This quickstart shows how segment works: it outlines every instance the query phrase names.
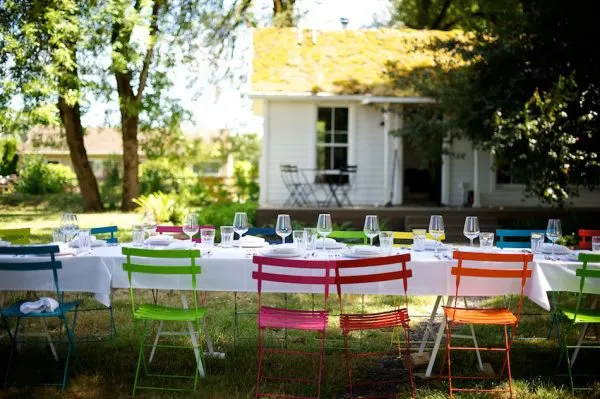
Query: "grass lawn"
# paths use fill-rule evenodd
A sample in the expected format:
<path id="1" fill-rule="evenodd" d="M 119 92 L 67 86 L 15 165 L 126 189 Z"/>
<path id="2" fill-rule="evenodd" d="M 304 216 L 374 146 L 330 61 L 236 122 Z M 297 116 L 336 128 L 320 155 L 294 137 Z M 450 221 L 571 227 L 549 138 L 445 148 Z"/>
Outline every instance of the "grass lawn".
<path id="1" fill-rule="evenodd" d="M 128 290 L 115 290 L 113 301 L 118 334 L 112 339 L 77 343 L 78 363 L 72 371 L 68 388 L 64 393 L 54 388 L 30 387 L 0 390 L 0 397 L 21 398 L 111 398 L 130 396 L 137 358 L 138 328 L 132 321 Z M 207 378 L 202 380 L 195 393 L 175 393 L 148 391 L 140 391 L 139 397 L 150 398 L 192 397 L 197 398 L 249 398 L 254 396 L 257 366 L 255 315 L 241 316 L 238 346 L 233 350 L 233 294 L 212 292 L 206 296 L 209 329 L 216 350 L 227 353 L 225 359 L 207 359 Z M 553 378 L 558 355 L 556 338 L 517 341 L 511 353 L 511 360 L 516 398 L 539 399 L 556 399 L 571 398 L 570 392 L 562 386 L 568 381 Z M 32 226 L 34 242 L 43 242 L 50 237 L 50 227 L 58 226 L 60 210 L 46 210 L 37 206 L 21 207 L 0 207 L 0 228 Z M 324 377 L 321 397 L 326 398 L 345 398 L 345 363 L 341 338 L 336 317 L 330 317 Z M 22 348 L 14 377 L 20 381 L 31 382 L 49 371 L 60 370 L 60 365 L 55 363 L 46 345 L 27 345 Z M 126 240 L 131 225 L 139 220 L 139 214 L 114 213 L 78 214 L 80 226 L 87 227 L 115 224 L 119 227 L 122 240 Z M 163 349 L 157 353 L 154 364 L 181 374 L 192 371 L 194 359 L 190 351 Z M 75 335 L 83 336 L 108 332 L 108 312 L 79 312 Z M 426 317 L 431 308 L 434 297 L 415 297 L 410 299 L 413 344 L 418 343 Z M 311 372 L 313 364 L 305 359 L 271 357 L 265 360 L 267 372 L 276 369 L 298 376 Z M 356 376 L 404 373 L 400 366 L 389 359 L 358 363 Z M 390 333 L 369 332 L 352 337 L 352 345 L 365 350 L 390 348 Z M 416 377 L 417 398 L 447 398 L 447 384 L 441 379 L 424 379 Z M 548 316 L 524 316 L 520 330 L 522 337 L 546 337 Z M 290 332 L 287 339 L 289 347 L 316 348 L 318 341 L 309 334 Z M 500 329 L 476 328 L 480 345 L 501 345 L 502 337 Z M 365 296 L 365 310 L 371 312 L 389 308 L 395 299 L 387 296 Z M 466 373 L 475 371 L 474 354 L 458 354 L 452 358 L 453 367 Z M 578 367 L 598 370 L 597 361 L 593 354 L 583 352 L 577 362 Z M 2 337 L 0 343 L 0 377 L 4 373 L 9 347 L 7 337 Z M 310 308 L 312 299 L 310 295 L 291 295 L 289 305 Z M 240 306 L 247 311 L 256 310 L 256 295 L 244 294 L 239 297 Z M 91 307 L 98 304 L 89 295 L 69 294 L 71 298 L 84 298 L 84 307 Z M 361 296 L 352 296 L 347 299 L 358 312 L 361 306 Z M 463 398 L 487 397 L 504 398 L 509 396 L 464 394 L 455 396 Z M 484 355 L 484 362 L 490 359 L 495 371 L 499 368 L 499 357 Z M 577 396 L 584 398 L 600 397 L 600 388 Z M 269 342 L 274 345 L 281 344 L 281 331 L 269 337 Z M 138 290 L 144 302 L 152 302 L 152 296 L 149 291 Z M 333 315 L 338 312 L 337 298 L 333 295 L 330 306 Z M 166 291 L 160 296 L 168 301 L 177 298 L 173 292 Z M 526 310 L 540 314 L 540 309 L 529 303 Z M 270 299 L 281 304 L 282 295 L 272 295 Z M 399 392 L 407 392 L 407 383 L 399 387 Z M 34 322 L 30 331 L 39 330 L 40 325 Z M 284 392 L 284 388 L 275 386 L 275 392 Z M 57 331 L 55 322 L 49 326 L 52 331 Z M 438 367 L 443 357 L 442 350 L 438 357 Z M 307 387 L 295 387 L 306 393 Z M 11 296 L 24 295 L 11 292 Z M 179 338 L 184 343 L 188 338 Z M 402 393 L 397 397 L 407 397 Z"/>

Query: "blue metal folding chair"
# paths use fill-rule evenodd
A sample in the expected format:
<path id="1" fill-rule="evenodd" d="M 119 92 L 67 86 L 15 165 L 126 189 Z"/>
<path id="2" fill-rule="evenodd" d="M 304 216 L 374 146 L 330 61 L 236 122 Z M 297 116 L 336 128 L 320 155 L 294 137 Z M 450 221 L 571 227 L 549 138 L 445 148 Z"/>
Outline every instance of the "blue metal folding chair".
<path id="1" fill-rule="evenodd" d="M 0 255 L 29 255 L 40 256 L 26 261 L 14 261 L 19 258 L 11 257 L 0 260 L 0 270 L 23 273 L 30 272 L 51 271 L 58 302 L 58 308 L 52 311 L 24 313 L 19 309 L 24 301 L 17 302 L 7 307 L 0 307 L 0 318 L 4 319 L 12 345 L 4 380 L 4 385 L 8 386 L 12 363 L 17 352 L 17 345 L 23 343 L 44 343 L 48 341 L 28 341 L 19 339 L 19 327 L 22 319 L 35 318 L 44 320 L 48 318 L 56 318 L 61 322 L 60 329 L 64 326 L 68 345 L 63 374 L 61 383 L 48 385 L 57 385 L 64 389 L 67 383 L 71 357 L 74 351 L 74 343 L 73 336 L 79 302 L 63 302 L 62 295 L 58 281 L 58 270 L 62 268 L 61 262 L 56 260 L 55 256 L 59 251 L 59 247 L 55 245 L 40 246 L 0 247 Z M 66 314 L 73 311 L 73 320 L 71 324 L 67 323 Z M 8 324 L 8 319 L 16 319 L 16 326 L 12 330 Z M 49 342 L 63 342 L 60 338 Z"/>
<path id="2" fill-rule="evenodd" d="M 531 233 L 538 233 L 545 234 L 546 231 L 541 229 L 497 229 L 496 232 L 497 243 L 497 247 L 502 249 L 507 248 L 530 248 L 530 239 Z M 506 237 L 513 238 L 520 238 L 523 240 L 517 241 L 505 241 Z"/>
<path id="3" fill-rule="evenodd" d="M 119 238 L 115 237 L 115 234 L 118 230 L 118 226 L 106 226 L 102 227 L 94 227 L 90 229 L 90 234 L 94 235 L 95 236 L 99 234 L 110 234 L 110 237 L 106 239 L 106 242 L 110 244 L 116 244 L 118 243 L 118 239 Z"/>

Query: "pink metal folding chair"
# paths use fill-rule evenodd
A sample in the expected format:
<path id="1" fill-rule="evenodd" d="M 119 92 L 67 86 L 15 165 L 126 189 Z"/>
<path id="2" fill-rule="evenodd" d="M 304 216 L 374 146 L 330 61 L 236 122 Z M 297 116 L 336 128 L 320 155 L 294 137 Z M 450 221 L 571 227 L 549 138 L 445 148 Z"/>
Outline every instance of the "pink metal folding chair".
<path id="1" fill-rule="evenodd" d="M 395 351 L 367 353 L 351 353 L 348 344 L 348 335 L 354 331 L 392 328 L 401 327 L 405 333 L 405 342 L 404 355 L 408 364 L 411 398 L 414 398 L 414 389 L 410 348 L 409 320 L 407 290 L 408 278 L 412 277 L 412 270 L 407 269 L 406 263 L 410 261 L 410 253 L 392 256 L 350 260 L 340 260 L 336 262 L 336 284 L 340 305 L 340 326 L 343 332 L 346 358 L 347 373 L 349 388 L 349 397 L 353 397 L 353 386 L 392 384 L 400 383 L 401 379 L 366 380 L 353 384 L 351 361 L 352 357 L 364 358 L 370 356 L 380 356 L 392 353 L 396 354 Z M 393 310 L 369 314 L 364 313 L 358 314 L 352 314 L 344 313 L 342 294 L 342 286 L 353 284 L 369 284 L 395 281 L 401 283 L 404 294 L 404 307 L 397 306 Z M 366 396 L 360 395 L 361 398 L 372 397 L 396 397 L 396 393 L 385 395 L 379 393 L 375 396 Z M 382 270 L 372 270 L 378 266 L 388 266 Z M 402 349 L 398 340 L 398 354 L 402 354 Z M 352 270 L 351 274 L 346 274 L 347 270 Z"/>
<path id="2" fill-rule="evenodd" d="M 316 394 L 313 398 L 319 398 L 323 371 L 325 333 L 328 320 L 327 304 L 329 295 L 329 285 L 336 283 L 332 271 L 335 267 L 335 262 L 329 261 L 286 259 L 254 256 L 253 261 L 259 268 L 251 274 L 253 279 L 257 280 L 258 290 L 258 332 L 259 336 L 258 355 L 258 366 L 256 390 L 256 397 L 269 397 L 310 398 L 304 395 L 300 396 L 265 393 L 261 391 L 261 382 L 265 381 L 294 382 L 306 384 L 316 383 Z M 324 306 L 322 310 L 298 310 L 286 309 L 264 306 L 260 303 L 264 282 L 282 284 L 297 284 L 321 286 L 324 297 Z M 270 376 L 263 376 L 263 358 L 265 353 L 275 353 L 292 355 L 319 356 L 319 367 L 317 379 Z M 319 352 L 310 352 L 277 348 L 264 348 L 264 334 L 266 329 L 285 329 L 311 331 L 321 333 L 321 342 Z"/>
<path id="3" fill-rule="evenodd" d="M 159 234 L 165 234 L 163 233 L 172 234 L 177 234 L 184 235 L 183 228 L 182 226 L 159 225 L 158 225 L 155 231 Z M 204 225 L 199 227 L 199 232 L 201 228 L 202 229 L 215 229 L 215 227 L 211 225 Z M 199 237 L 197 238 L 193 238 L 193 242 L 201 243 L 201 238 Z M 187 237 L 183 237 L 180 239 L 188 239 Z"/>

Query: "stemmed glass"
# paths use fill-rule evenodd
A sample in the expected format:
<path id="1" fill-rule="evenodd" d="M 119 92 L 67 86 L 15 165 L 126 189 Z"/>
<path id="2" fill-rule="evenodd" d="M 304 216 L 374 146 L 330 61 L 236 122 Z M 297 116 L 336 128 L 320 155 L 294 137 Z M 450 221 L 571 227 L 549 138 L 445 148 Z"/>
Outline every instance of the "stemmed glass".
<path id="1" fill-rule="evenodd" d="M 72 213 L 63 213 L 61 217 L 60 228 L 65 236 L 65 242 L 69 242 L 73 238 L 76 233 L 78 229 L 78 223 L 76 214 Z"/>
<path id="2" fill-rule="evenodd" d="M 330 214 L 320 214 L 318 218 L 317 227 L 317 233 L 323 237 L 323 249 L 325 249 L 325 240 L 328 235 L 333 231 L 332 226 L 331 218 Z"/>
<path id="3" fill-rule="evenodd" d="M 443 219 L 441 215 L 432 215 L 430 219 L 429 229 L 429 233 L 433 236 L 436 241 L 434 249 L 434 256 L 437 257 L 438 240 L 444 233 L 444 224 Z"/>
<path id="4" fill-rule="evenodd" d="M 199 229 L 199 226 L 197 216 L 195 213 L 189 213 L 185 215 L 184 219 L 183 232 L 189 237 L 191 243 L 194 235 L 198 233 Z"/>
<path id="5" fill-rule="evenodd" d="M 480 232 L 480 226 L 479 228 L 478 218 L 474 216 L 467 216 L 465 220 L 464 228 L 463 233 L 470 241 L 470 247 L 473 247 L 473 242 L 474 238 L 478 237 Z"/>
<path id="6" fill-rule="evenodd" d="M 241 240 L 243 235 L 247 232 L 249 228 L 247 214 L 244 212 L 236 212 L 234 218 L 233 224 L 234 232 L 237 233 L 239 237 L 238 241 L 238 245 L 241 249 L 242 244 Z"/>
<path id="7" fill-rule="evenodd" d="M 146 209 L 148 210 L 145 210 L 142 219 L 142 224 L 145 232 L 148 233 L 148 236 L 150 239 L 150 235 L 156 231 L 157 224 L 154 212 L 151 210 Z"/>
<path id="8" fill-rule="evenodd" d="M 290 216 L 286 214 L 278 215 L 276 226 L 276 234 L 282 238 L 282 244 L 286 243 L 285 242 L 285 238 L 292 233 L 292 229 L 291 220 Z"/>
<path id="9" fill-rule="evenodd" d="M 546 234 L 547 238 L 552 242 L 552 257 L 554 257 L 555 251 L 555 244 L 558 239 L 562 236 L 561 224 L 559 219 L 549 219 L 547 227 Z"/>
<path id="10" fill-rule="evenodd" d="M 363 230 L 365 235 L 370 239 L 370 245 L 373 246 L 373 238 L 379 234 L 379 229 L 377 216 L 375 215 L 367 215 L 365 219 L 364 226 Z"/>

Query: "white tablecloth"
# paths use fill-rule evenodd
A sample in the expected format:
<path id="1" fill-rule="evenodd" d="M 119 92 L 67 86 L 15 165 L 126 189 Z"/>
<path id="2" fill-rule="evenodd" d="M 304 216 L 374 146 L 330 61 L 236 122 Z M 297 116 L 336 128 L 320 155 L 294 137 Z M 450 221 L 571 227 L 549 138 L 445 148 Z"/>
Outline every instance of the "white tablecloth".
<path id="1" fill-rule="evenodd" d="M 59 273 L 60 289 L 66 292 L 93 292 L 97 299 L 105 305 L 110 305 L 110 293 L 112 288 L 129 288 L 128 276 L 121 267 L 124 260 L 120 247 L 100 247 L 94 249 L 92 254 L 81 256 L 68 256 L 60 257 L 63 266 Z M 257 285 L 250 275 L 256 269 L 248 250 L 215 248 L 209 257 L 204 257 L 198 262 L 203 269 L 197 283 L 197 290 L 220 291 L 256 292 Z M 543 256 L 537 257 L 531 264 L 532 277 L 528 280 L 525 291 L 526 296 L 543 308 L 550 310 L 547 291 L 579 291 L 579 278 L 575 276 L 575 270 L 580 267 L 580 263 L 563 261 L 546 261 Z M 408 284 L 408 295 L 455 295 L 455 280 L 450 271 L 457 261 L 449 259 L 439 260 L 434 258 L 432 252 L 413 252 L 412 261 L 407 265 L 414 273 Z M 459 296 L 487 296 L 520 293 L 520 279 L 482 279 L 462 278 Z M 26 272 L 0 271 L 0 290 L 29 290 L 44 291 L 53 289 L 51 271 Z M 191 289 L 190 276 L 174 276 L 134 274 L 133 285 L 137 288 L 172 289 Z M 363 284 L 344 287 L 344 292 L 370 294 L 401 294 L 403 290 L 400 282 L 387 282 L 376 284 Z M 322 287 L 271 283 L 265 285 L 264 290 L 272 292 L 291 292 L 322 293 Z M 600 281 L 588 284 L 590 290 L 600 290 Z M 160 264 L 176 264 L 176 260 L 162 260 Z M 32 258 L 20 257 L 10 259 L 26 262 Z M 326 253 L 317 253 L 322 258 L 328 259 Z M 509 268 L 521 266 L 511 264 L 502 266 Z M 384 271 L 386 267 L 378 267 L 379 271 Z M 8 257 L 0 257 L 0 262 Z"/>

